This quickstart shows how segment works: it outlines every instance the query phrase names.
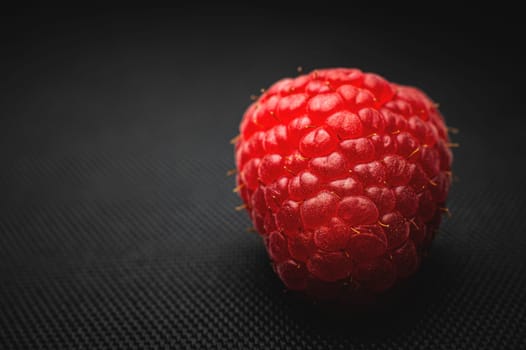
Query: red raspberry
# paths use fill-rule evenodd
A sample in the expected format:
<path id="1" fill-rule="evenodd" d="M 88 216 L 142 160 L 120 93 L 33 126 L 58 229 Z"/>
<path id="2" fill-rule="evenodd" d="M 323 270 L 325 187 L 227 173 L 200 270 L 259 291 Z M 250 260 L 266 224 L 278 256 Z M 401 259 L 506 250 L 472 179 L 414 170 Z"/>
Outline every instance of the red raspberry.
<path id="1" fill-rule="evenodd" d="M 355 69 L 320 69 L 296 78 L 278 81 L 246 110 L 240 126 L 240 135 L 235 144 L 238 189 L 257 230 L 264 240 L 275 270 L 285 285 L 291 289 L 304 291 L 318 297 L 347 298 L 385 291 L 417 270 L 423 254 L 428 248 L 440 223 L 440 211 L 444 206 L 450 184 L 452 155 L 449 149 L 447 129 L 435 103 L 418 89 L 388 82 L 380 76 Z"/>

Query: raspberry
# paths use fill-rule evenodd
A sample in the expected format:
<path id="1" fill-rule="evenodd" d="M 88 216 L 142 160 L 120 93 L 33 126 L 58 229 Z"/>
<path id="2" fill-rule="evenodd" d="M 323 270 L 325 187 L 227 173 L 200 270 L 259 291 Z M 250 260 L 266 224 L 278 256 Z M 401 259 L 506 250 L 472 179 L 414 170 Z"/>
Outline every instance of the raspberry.
<path id="1" fill-rule="evenodd" d="M 346 298 L 381 293 L 415 272 L 428 249 L 439 225 L 450 184 L 452 156 L 446 126 L 436 104 L 418 89 L 391 83 L 376 74 L 364 73 L 357 69 L 318 69 L 306 75 L 280 80 L 259 97 L 245 112 L 240 127 L 240 134 L 235 143 L 235 157 L 237 168 L 237 187 L 256 229 L 263 238 L 274 268 L 286 287 L 319 297 Z"/>

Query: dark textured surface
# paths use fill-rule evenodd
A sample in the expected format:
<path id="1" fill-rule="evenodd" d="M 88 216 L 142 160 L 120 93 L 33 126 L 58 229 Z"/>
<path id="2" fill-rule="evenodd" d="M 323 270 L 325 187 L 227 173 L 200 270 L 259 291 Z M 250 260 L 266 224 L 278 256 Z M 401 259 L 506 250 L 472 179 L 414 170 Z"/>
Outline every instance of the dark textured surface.
<path id="1" fill-rule="evenodd" d="M 516 48 L 501 39 L 514 39 L 519 25 L 512 21 L 496 30 L 461 23 L 458 19 L 405 19 L 386 16 L 376 21 L 339 18 L 262 17 L 244 18 L 187 18 L 174 11 L 157 11 L 66 16 L 57 12 L 5 18 L 2 22 L 0 121 L 0 348 L 42 349 L 160 348 L 236 348 L 511 349 L 525 349 L 526 319 L 526 210 L 524 123 L 521 59 Z M 452 188 L 449 204 L 453 216 L 445 221 L 430 255 L 417 275 L 378 307 L 367 311 L 326 309 L 286 292 L 271 269 L 258 235 L 244 231 L 250 224 L 246 215 L 232 210 L 240 202 L 231 191 L 235 181 L 223 174 L 234 165 L 229 139 L 233 137 L 250 94 L 286 75 L 294 75 L 297 67 L 353 66 L 377 72 L 396 82 L 418 85 L 439 102 L 449 124 L 462 130 L 453 140 L 462 144 L 455 152 L 454 170 L 459 179 Z"/>

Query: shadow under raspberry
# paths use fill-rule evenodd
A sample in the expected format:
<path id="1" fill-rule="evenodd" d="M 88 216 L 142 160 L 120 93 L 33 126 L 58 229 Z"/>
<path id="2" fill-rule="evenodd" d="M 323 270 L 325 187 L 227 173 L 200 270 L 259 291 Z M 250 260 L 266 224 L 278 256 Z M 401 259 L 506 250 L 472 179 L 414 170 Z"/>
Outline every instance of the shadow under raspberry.
<path id="1" fill-rule="evenodd" d="M 447 301 L 446 295 L 460 286 L 455 261 L 452 257 L 454 251 L 446 251 L 445 247 L 434 247 L 431 254 L 423 263 L 419 271 L 410 278 L 404 281 L 391 291 L 365 304 L 339 303 L 309 299 L 302 294 L 293 292 L 287 292 L 272 298 L 293 321 L 306 332 L 326 336 L 331 338 L 354 339 L 358 341 L 373 342 L 383 337 L 390 337 L 414 331 L 420 323 L 429 321 L 433 314 L 444 308 Z"/>

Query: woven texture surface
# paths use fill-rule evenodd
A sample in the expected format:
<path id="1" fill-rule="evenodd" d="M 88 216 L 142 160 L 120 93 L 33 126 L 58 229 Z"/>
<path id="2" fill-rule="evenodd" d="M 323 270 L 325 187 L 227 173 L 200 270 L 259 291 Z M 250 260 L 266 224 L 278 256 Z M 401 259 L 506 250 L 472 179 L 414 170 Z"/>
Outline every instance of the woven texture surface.
<path id="1" fill-rule="evenodd" d="M 11 18 L 2 26 L 26 29 L 3 39 L 8 49 L 1 60 L 2 90 L 0 108 L 0 349 L 145 349 L 149 348 L 228 349 L 363 349 L 526 349 L 526 189 L 522 164 L 525 155 L 523 109 L 519 107 L 519 59 L 507 58 L 508 71 L 498 74 L 490 69 L 506 59 L 496 54 L 472 63 L 485 49 L 478 46 L 479 34 L 457 30 L 457 40 L 420 23 L 429 40 L 417 47 L 422 38 L 398 32 L 379 36 L 382 29 L 360 32 L 361 25 L 321 19 L 319 26 L 307 27 L 314 19 L 290 21 L 286 18 L 184 19 L 159 11 L 144 14 L 65 17 L 46 22 L 37 16 Z M 454 171 L 459 180 L 453 184 L 448 205 L 453 217 L 446 219 L 428 257 L 417 274 L 383 304 L 370 310 L 334 309 L 314 304 L 286 291 L 272 270 L 259 236 L 245 231 L 251 225 L 246 214 L 233 211 L 239 200 L 232 192 L 234 179 L 224 175 L 234 165 L 230 140 L 252 93 L 286 75 L 295 75 L 294 68 L 302 63 L 308 69 L 323 66 L 356 66 L 366 71 L 377 71 L 392 81 L 420 86 L 439 102 L 448 123 L 461 131 L 452 138 L 462 146 L 455 150 Z M 504 45 L 490 40 L 486 45 Z M 296 28 L 303 26 L 301 39 Z"/>

